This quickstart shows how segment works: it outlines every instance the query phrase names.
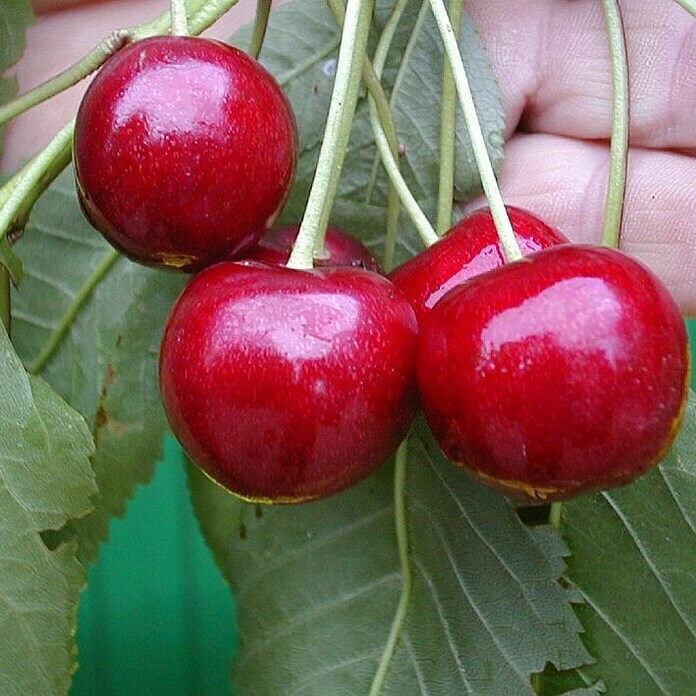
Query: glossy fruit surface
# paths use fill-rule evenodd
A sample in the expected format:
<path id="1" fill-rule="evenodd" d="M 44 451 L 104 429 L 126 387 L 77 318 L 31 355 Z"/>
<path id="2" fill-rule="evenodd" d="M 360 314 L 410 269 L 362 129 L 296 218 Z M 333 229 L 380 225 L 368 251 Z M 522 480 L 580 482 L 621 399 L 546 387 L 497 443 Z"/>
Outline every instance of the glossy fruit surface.
<path id="1" fill-rule="evenodd" d="M 363 244 L 346 232 L 334 227 L 328 227 L 325 239 L 325 256 L 314 258 L 314 267 L 351 266 L 359 267 L 382 274 L 383 271 L 380 264 Z M 285 265 L 288 260 L 299 229 L 299 225 L 290 225 L 271 229 L 266 232 L 259 241 L 257 246 L 245 255 L 246 259 L 277 266 Z"/>
<path id="2" fill-rule="evenodd" d="M 415 369 L 417 325 L 412 309 L 400 292 L 385 277 L 357 268 L 331 268 L 302 271 L 272 267 L 252 262 L 225 262 L 205 270 L 191 282 L 173 308 L 163 338 L 160 362 L 160 381 L 164 404 L 172 429 L 191 458 L 212 478 L 241 497 L 260 502 L 298 502 L 323 497 L 349 486 L 376 470 L 398 446 L 413 419 L 416 407 Z"/>
<path id="3" fill-rule="evenodd" d="M 195 270 L 248 249 L 274 221 L 289 191 L 296 164 L 296 129 L 291 107 L 274 78 L 258 63 L 239 50 L 218 42 L 190 37 L 158 37 L 142 40 L 124 48 L 108 61 L 90 85 L 79 108 L 75 130 L 74 155 L 79 198 L 87 218 L 111 243 L 133 259 L 143 263 Z"/>
<path id="4" fill-rule="evenodd" d="M 684 322 L 676 304 L 659 280 L 647 268 L 620 252 L 601 247 L 561 245 L 483 275 L 449 292 L 435 307 L 421 329 L 418 374 L 422 406 L 431 427 L 445 454 L 486 482 L 524 501 L 554 501 L 582 492 L 627 483 L 665 455 L 679 427 L 688 385 L 688 347 Z"/>
<path id="5" fill-rule="evenodd" d="M 404 293 L 411 302 L 420 324 L 428 312 L 446 292 L 475 276 L 506 264 L 490 210 L 485 208 L 476 211 L 462 220 L 444 235 L 438 242 L 392 271 L 389 277 Z M 529 212 L 509 205 L 507 211 L 522 253 L 526 255 L 568 241 L 562 234 Z"/>

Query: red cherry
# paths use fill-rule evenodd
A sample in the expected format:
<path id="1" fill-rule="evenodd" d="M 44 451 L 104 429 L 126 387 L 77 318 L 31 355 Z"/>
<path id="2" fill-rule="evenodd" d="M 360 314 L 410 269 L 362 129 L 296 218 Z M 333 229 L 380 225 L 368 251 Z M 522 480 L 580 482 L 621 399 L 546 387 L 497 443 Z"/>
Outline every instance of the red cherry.
<path id="1" fill-rule="evenodd" d="M 444 235 L 438 242 L 392 271 L 389 277 L 405 294 L 413 306 L 420 324 L 440 298 L 451 289 L 479 274 L 504 265 L 505 260 L 490 210 L 485 208 L 476 211 L 462 220 Z M 507 206 L 507 211 L 522 253 L 526 255 L 568 241 L 562 234 L 529 212 L 518 208 Z"/>
<path id="2" fill-rule="evenodd" d="M 275 268 L 252 262 L 225 262 L 205 270 L 191 282 L 173 308 L 163 339 L 160 362 L 160 382 L 165 409 L 173 430 L 192 459 L 217 482 L 243 498 L 260 502 L 298 502 L 324 497 L 353 484 L 376 470 L 393 452 L 407 432 L 416 410 L 415 368 L 417 327 L 414 313 L 403 295 L 386 278 L 358 268 L 326 268 L 309 271 Z"/>
<path id="3" fill-rule="evenodd" d="M 681 422 L 688 384 L 688 350 L 686 329 L 677 305 L 662 284 L 647 268 L 620 252 L 600 247 L 563 245 L 540 252 L 480 276 L 449 292 L 434 308 L 421 329 L 418 375 L 422 406 L 434 434 L 447 456 L 486 482 L 519 499 L 532 502 L 561 500 L 581 492 L 625 484 L 660 460 L 667 453 Z"/>
<path id="4" fill-rule="evenodd" d="M 111 58 L 93 80 L 81 103 L 76 120 L 74 154 L 79 197 L 86 216 L 113 245 L 138 262 L 194 270 L 249 248 L 274 221 L 289 191 L 295 168 L 297 144 L 294 118 L 289 103 L 274 78 L 253 59 L 237 49 L 218 42 L 196 38 L 158 36 L 131 44 Z"/>
<path id="5" fill-rule="evenodd" d="M 314 267 L 355 266 L 383 274 L 381 266 L 364 245 L 346 232 L 334 227 L 329 227 L 326 234 L 325 243 L 325 256 L 314 258 Z M 253 250 L 245 255 L 246 259 L 262 262 L 268 265 L 279 266 L 285 265 L 288 260 L 299 229 L 299 225 L 290 225 L 284 227 L 274 228 L 265 233 Z"/>

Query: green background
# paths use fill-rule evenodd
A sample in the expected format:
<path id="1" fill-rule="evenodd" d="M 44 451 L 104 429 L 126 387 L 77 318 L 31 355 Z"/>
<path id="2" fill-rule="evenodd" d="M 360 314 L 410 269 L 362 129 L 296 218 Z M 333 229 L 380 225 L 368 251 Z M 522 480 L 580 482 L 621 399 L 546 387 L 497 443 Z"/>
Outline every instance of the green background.
<path id="1" fill-rule="evenodd" d="M 79 615 L 78 641 L 80 666 L 71 691 L 72 696 L 230 696 L 229 665 L 236 648 L 234 631 L 235 617 L 232 597 L 203 541 L 191 508 L 185 477 L 182 454 L 173 438 L 165 440 L 165 459 L 158 465 L 152 485 L 141 488 L 129 506 L 127 519 L 112 522 L 109 541 L 102 549 L 99 561 L 90 571 L 88 588 L 83 597 Z M 696 353 L 696 320 L 689 320 L 692 351 Z M 696 389 L 696 371 L 692 376 L 692 384 Z"/>

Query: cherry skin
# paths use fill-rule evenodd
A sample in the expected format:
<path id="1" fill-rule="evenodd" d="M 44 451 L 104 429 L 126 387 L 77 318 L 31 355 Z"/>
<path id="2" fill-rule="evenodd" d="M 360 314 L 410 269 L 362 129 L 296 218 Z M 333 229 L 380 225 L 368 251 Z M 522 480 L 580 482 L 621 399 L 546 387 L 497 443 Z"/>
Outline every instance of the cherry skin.
<path id="1" fill-rule="evenodd" d="M 84 96 L 77 114 L 74 145 L 75 171 L 80 202 L 88 219 L 113 245 L 134 260 L 150 265 L 162 265 L 193 271 L 251 247 L 276 218 L 288 194 L 296 166 L 297 148 L 296 124 L 289 103 L 274 78 L 253 59 L 237 49 L 215 41 L 191 37 L 160 36 L 139 41 L 119 51 L 97 74 Z"/>
<path id="2" fill-rule="evenodd" d="M 334 227 L 328 227 L 325 239 L 325 254 L 314 258 L 314 267 L 355 266 L 382 274 L 384 274 L 380 264 L 363 244 L 346 232 Z M 270 229 L 259 241 L 257 246 L 245 255 L 245 259 L 252 260 L 275 266 L 284 266 L 288 260 L 299 229 L 299 224 Z"/>
<path id="3" fill-rule="evenodd" d="M 173 308 L 163 338 L 160 360 L 160 386 L 170 426 L 191 458 L 214 480 L 244 499 L 266 503 L 293 503 L 325 497 L 353 484 L 376 470 L 395 450 L 411 424 L 416 408 L 415 372 L 417 325 L 412 309 L 398 289 L 382 276 L 357 268 L 327 268 L 305 271 L 271 267 L 254 262 L 224 262 L 206 269 L 189 284 Z"/>
<path id="4" fill-rule="evenodd" d="M 542 251 L 480 276 L 449 292 L 434 308 L 421 328 L 418 375 L 422 406 L 433 433 L 447 456 L 487 483 L 524 502 L 546 502 L 564 499 L 579 493 L 627 483 L 665 456 L 679 428 L 687 393 L 689 356 L 685 326 L 676 303 L 652 272 L 621 252 L 601 247 L 564 245 Z"/>
<path id="5" fill-rule="evenodd" d="M 458 223 L 433 245 L 392 271 L 388 277 L 405 293 L 415 311 L 420 324 L 430 310 L 448 291 L 475 276 L 506 264 L 490 210 L 484 207 L 476 211 Z M 507 206 L 507 211 L 522 253 L 526 255 L 568 241 L 566 237 L 526 210 Z"/>

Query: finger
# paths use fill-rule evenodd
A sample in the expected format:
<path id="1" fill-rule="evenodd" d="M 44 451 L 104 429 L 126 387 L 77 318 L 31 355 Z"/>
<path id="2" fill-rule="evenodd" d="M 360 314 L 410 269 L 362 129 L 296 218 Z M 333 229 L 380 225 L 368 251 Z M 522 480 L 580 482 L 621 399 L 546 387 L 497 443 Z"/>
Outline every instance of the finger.
<path id="1" fill-rule="evenodd" d="M 640 149 L 635 149 L 630 152 L 626 197 L 621 239 L 621 248 L 645 263 L 665 282 L 686 314 L 696 315 L 696 186 L 696 159 L 681 154 Z M 598 244 L 601 240 L 608 172 L 608 153 L 605 145 L 540 134 L 518 134 L 508 143 L 500 177 L 501 187 L 506 203 L 529 209 L 566 234 L 572 241 Z"/>
<path id="2" fill-rule="evenodd" d="M 538 0 L 530 4 L 516 0 L 475 0 L 468 7 L 488 49 L 503 92 L 508 136 L 520 125 L 524 130 L 589 139 L 607 139 L 611 131 L 611 68 L 606 27 L 601 4 L 595 0 Z M 631 120 L 631 143 L 641 147 L 689 150 L 696 147 L 696 130 L 693 110 L 696 94 L 696 21 L 673 0 L 627 0 L 621 4 L 625 27 L 630 80 Z"/>

